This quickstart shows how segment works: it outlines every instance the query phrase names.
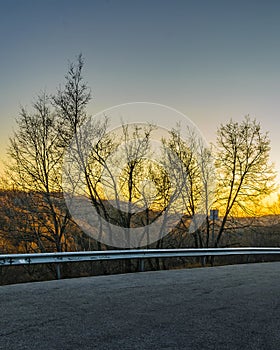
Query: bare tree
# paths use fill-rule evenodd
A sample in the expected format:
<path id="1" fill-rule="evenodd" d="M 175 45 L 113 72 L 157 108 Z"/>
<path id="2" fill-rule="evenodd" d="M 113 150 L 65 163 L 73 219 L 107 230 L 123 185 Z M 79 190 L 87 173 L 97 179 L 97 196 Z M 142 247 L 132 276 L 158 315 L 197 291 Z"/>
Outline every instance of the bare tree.
<path id="1" fill-rule="evenodd" d="M 67 249 L 66 234 L 66 230 L 69 220 L 69 214 L 64 205 L 62 196 L 61 181 L 60 177 L 63 152 L 60 139 L 60 130 L 57 119 L 51 108 L 49 99 L 45 93 L 37 98 L 33 105 L 33 110 L 30 114 L 25 108 L 21 108 L 21 112 L 17 120 L 18 127 L 10 141 L 8 152 L 11 161 L 7 166 L 7 176 L 11 179 L 11 184 L 15 189 L 26 192 L 26 199 L 21 204 L 22 210 L 28 213 L 30 220 L 29 222 L 35 233 L 42 235 L 53 243 L 56 250 L 60 251 Z M 43 240 L 38 240 L 38 250 L 43 251 L 47 248 L 42 245 Z"/>
<path id="2" fill-rule="evenodd" d="M 124 228 L 125 237 L 123 237 L 126 245 L 130 246 L 129 228 L 133 227 L 138 224 L 134 209 L 140 205 L 141 200 L 141 193 L 140 184 L 144 179 L 147 172 L 143 166 L 149 150 L 149 139 L 151 131 L 151 126 L 139 127 L 140 126 L 131 127 L 127 125 L 123 125 L 119 128 L 117 136 L 108 131 L 108 127 L 109 119 L 105 117 L 98 121 L 94 120 L 89 121 L 87 125 L 77 132 L 77 136 L 73 141 L 69 150 L 69 168 L 67 174 L 70 186 L 70 193 L 72 186 L 74 191 L 73 198 L 78 194 L 89 199 L 92 205 L 98 214 L 100 231 L 106 231 L 107 238 L 103 237 L 108 244 L 114 246 L 114 241 L 112 235 L 112 225 Z M 117 238 L 117 242 L 121 237 Z"/>
<path id="3" fill-rule="evenodd" d="M 69 66 L 68 71 L 65 77 L 65 84 L 57 90 L 57 94 L 52 96 L 52 101 L 55 108 L 60 123 L 61 131 L 61 137 L 64 141 L 64 146 L 67 147 L 70 141 L 75 135 L 79 129 L 87 119 L 87 113 L 86 108 L 91 99 L 91 92 L 88 86 L 84 81 L 83 75 L 84 59 L 80 53 L 75 63 L 70 63 Z"/>
<path id="4" fill-rule="evenodd" d="M 219 127 L 217 135 L 216 169 L 217 175 L 217 204 L 220 208 L 222 213 L 222 217 L 218 232 L 215 241 L 215 246 L 218 247 L 221 239 L 231 215 L 250 215 L 254 214 L 254 208 L 256 204 L 273 191 L 275 174 L 273 167 L 269 162 L 270 142 L 268 134 L 261 131 L 261 125 L 255 120 L 251 120 L 247 115 L 241 123 L 231 121 Z"/>
<path id="5" fill-rule="evenodd" d="M 168 160 L 170 169 L 176 173 L 174 177 L 176 186 L 180 200 L 176 205 L 176 209 L 180 214 L 180 223 L 176 228 L 176 234 L 178 242 L 182 245 L 186 245 L 188 235 L 190 232 L 193 238 L 195 247 L 208 247 L 209 243 L 209 231 L 205 222 L 208 218 L 208 210 L 213 196 L 214 184 L 213 180 L 214 176 L 213 161 L 211 153 L 209 149 L 192 129 L 186 130 L 187 139 L 182 139 L 182 131 L 180 125 L 176 130 L 171 130 L 169 140 L 163 140 L 163 146 L 170 150 Z"/>

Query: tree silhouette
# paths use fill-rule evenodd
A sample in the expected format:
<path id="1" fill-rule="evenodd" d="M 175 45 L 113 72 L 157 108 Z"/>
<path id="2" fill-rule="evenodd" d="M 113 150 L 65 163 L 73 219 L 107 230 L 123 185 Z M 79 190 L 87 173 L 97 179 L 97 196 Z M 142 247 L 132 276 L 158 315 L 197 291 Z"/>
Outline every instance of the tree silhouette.
<path id="1" fill-rule="evenodd" d="M 241 123 L 231 121 L 226 124 L 222 124 L 217 131 L 216 160 L 217 186 L 216 199 L 216 204 L 221 208 L 222 214 L 222 218 L 218 233 L 215 242 L 215 246 L 218 246 L 224 231 L 226 224 L 231 213 L 247 215 L 253 215 L 255 204 L 271 193 L 274 188 L 274 184 L 275 172 L 273 166 L 269 163 L 270 140 L 267 133 L 262 133 L 260 124 L 254 119 L 253 121 L 247 115 Z"/>

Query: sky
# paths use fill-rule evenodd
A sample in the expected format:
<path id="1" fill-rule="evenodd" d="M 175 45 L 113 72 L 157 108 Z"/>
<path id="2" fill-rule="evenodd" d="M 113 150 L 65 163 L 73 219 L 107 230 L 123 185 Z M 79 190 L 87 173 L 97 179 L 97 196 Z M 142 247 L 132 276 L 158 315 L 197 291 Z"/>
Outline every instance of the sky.
<path id="1" fill-rule="evenodd" d="M 188 116 L 204 134 L 208 142 L 214 142 L 217 128 L 231 119 L 239 121 L 248 114 L 260 122 L 263 130 L 269 132 L 271 143 L 271 158 L 280 174 L 280 139 L 278 135 L 280 127 L 280 40 L 280 1 L 205 1 L 174 1 L 144 0 L 138 1 L 66 0 L 0 0 L 0 122 L 0 156 L 4 159 L 10 136 L 16 127 L 15 120 L 21 105 L 28 107 L 41 90 L 54 94 L 57 87 L 63 83 L 69 60 L 73 62 L 80 52 L 85 58 L 85 78 L 92 90 L 93 98 L 89 106 L 89 112 L 93 114 L 110 107 L 127 102 L 144 101 L 163 104 L 176 109 Z"/>

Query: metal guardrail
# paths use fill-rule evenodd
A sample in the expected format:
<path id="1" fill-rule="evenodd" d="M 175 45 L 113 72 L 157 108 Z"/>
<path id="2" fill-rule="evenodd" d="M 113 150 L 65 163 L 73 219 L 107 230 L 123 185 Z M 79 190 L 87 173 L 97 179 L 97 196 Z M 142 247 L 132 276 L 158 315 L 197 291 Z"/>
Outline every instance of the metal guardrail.
<path id="1" fill-rule="evenodd" d="M 40 253 L 26 254 L 6 254 L 0 255 L 0 266 L 6 266 L 25 265 L 38 264 L 57 263 L 91 261 L 109 260 L 128 259 L 136 259 L 159 258 L 182 257 L 197 257 L 216 256 L 239 255 L 265 255 L 269 254 L 280 255 L 280 248 L 276 248 L 272 247 L 268 248 L 250 247 L 245 247 L 243 248 L 212 248 L 190 249 L 189 248 L 183 249 L 148 249 L 126 250 L 89 251 L 75 252 Z"/>

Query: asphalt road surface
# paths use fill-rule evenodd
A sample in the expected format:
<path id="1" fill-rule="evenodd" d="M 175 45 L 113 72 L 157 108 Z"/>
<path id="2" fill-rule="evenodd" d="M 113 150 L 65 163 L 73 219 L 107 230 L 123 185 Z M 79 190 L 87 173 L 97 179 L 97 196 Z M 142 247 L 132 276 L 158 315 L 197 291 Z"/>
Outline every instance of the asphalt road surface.
<path id="1" fill-rule="evenodd" d="M 280 349 L 280 263 L 265 263 L 259 264 L 140 273 L 22 284 L 0 287 L 0 349 L 11 350 L 43 350 L 116 349 L 120 350 L 131 349 L 224 349 L 253 350 Z"/>

